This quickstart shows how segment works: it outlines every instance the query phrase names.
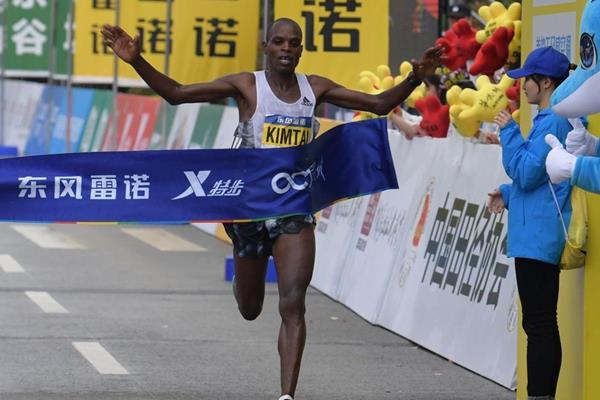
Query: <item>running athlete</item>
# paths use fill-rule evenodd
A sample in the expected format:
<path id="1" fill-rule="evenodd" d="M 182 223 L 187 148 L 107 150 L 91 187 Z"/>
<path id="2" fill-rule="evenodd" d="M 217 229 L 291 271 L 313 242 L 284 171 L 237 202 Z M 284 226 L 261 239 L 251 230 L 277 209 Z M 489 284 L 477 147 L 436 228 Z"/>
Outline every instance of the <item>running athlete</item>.
<path id="1" fill-rule="evenodd" d="M 326 78 L 316 75 L 306 75 L 294 72 L 303 52 L 301 28 L 294 20 L 283 18 L 275 21 L 268 30 L 263 47 L 267 60 L 266 70 L 227 75 L 207 83 L 182 85 L 153 68 L 142 56 L 140 38 L 131 36 L 118 26 L 104 25 L 102 31 L 105 43 L 124 61 L 130 64 L 150 87 L 172 105 L 195 102 L 208 102 L 230 97 L 236 100 L 239 111 L 239 124 L 235 133 L 234 148 L 262 148 L 300 145 L 311 141 L 316 135 L 317 126 L 314 121 L 314 110 L 318 104 L 328 102 L 342 107 L 385 115 L 403 101 L 426 76 L 432 75 L 439 64 L 443 49 L 439 47 L 428 49 L 419 61 L 413 60 L 413 72 L 403 83 L 377 95 L 371 95 L 348 89 Z M 305 313 L 305 295 L 312 276 L 315 256 L 314 218 L 311 214 L 257 222 L 225 224 L 226 231 L 232 240 L 234 248 L 235 277 L 233 289 L 240 313 L 247 320 L 255 320 L 261 313 L 265 291 L 265 279 L 268 257 L 273 254 L 278 276 L 279 308 L 281 319 L 278 344 L 281 373 L 281 400 L 292 400 L 295 394 L 306 336 Z M 293 127 L 300 135 L 278 135 L 277 130 Z"/>

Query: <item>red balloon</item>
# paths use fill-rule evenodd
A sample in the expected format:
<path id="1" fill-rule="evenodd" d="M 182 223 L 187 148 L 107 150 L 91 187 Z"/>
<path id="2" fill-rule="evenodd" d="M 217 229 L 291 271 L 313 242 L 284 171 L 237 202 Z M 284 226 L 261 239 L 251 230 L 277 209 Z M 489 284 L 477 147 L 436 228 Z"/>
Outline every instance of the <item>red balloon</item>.
<path id="1" fill-rule="evenodd" d="M 520 100 L 520 80 L 516 80 L 515 84 L 509 88 L 506 92 L 507 97 L 511 100 L 516 101 Z"/>
<path id="2" fill-rule="evenodd" d="M 514 36 L 514 30 L 503 27 L 498 27 L 489 39 L 484 43 L 476 54 L 474 62 L 469 70 L 470 74 L 475 75 L 483 74 L 485 75 L 492 76 L 494 72 L 506 64 L 509 53 L 508 47 Z"/>
<path id="3" fill-rule="evenodd" d="M 446 31 L 442 37 L 436 40 L 436 44 L 444 47 L 445 55 L 442 63 L 451 70 L 466 69 L 466 65 L 467 61 L 473 59 L 481 46 L 475 39 L 476 31 L 470 25 L 467 19 L 463 18 L 455 23 L 450 30 Z"/>
<path id="4" fill-rule="evenodd" d="M 449 109 L 449 105 L 442 105 L 437 95 L 430 95 L 415 102 L 415 106 L 422 116 L 423 118 L 420 124 L 420 128 L 426 132 L 430 136 L 436 138 L 442 138 L 447 136 L 450 123 Z"/>

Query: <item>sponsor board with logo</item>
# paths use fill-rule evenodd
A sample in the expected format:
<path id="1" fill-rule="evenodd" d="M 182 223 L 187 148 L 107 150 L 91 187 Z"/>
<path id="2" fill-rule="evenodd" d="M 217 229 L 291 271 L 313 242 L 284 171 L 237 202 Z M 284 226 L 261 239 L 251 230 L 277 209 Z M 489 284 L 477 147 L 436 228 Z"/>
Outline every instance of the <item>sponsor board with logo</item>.
<path id="1" fill-rule="evenodd" d="M 6 80 L 4 91 L 4 145 L 15 146 L 19 149 L 19 154 L 23 154 L 28 138 L 30 131 L 30 126 L 35 116 L 36 109 L 44 88 L 43 84 L 33 82 Z"/>
<path id="2" fill-rule="evenodd" d="M 338 298 L 339 279 L 342 275 L 346 260 L 344 256 L 346 250 L 353 241 L 355 230 L 359 228 L 366 209 L 368 197 L 361 197 L 344 201 L 323 210 L 315 231 L 319 244 L 316 248 L 316 265 L 326 265 L 328 268 L 315 268 L 311 285 L 333 298 Z M 340 251 L 334 251 L 330 249 L 340 249 Z"/>
<path id="3" fill-rule="evenodd" d="M 502 183 L 509 182 L 501 167 L 501 149 L 497 146 L 487 146 L 467 142 L 453 133 L 446 139 L 410 141 L 399 135 L 390 134 L 390 144 L 394 159 L 400 189 L 381 193 L 377 201 L 364 199 L 363 206 L 352 225 L 330 236 L 330 218 L 324 218 L 327 228 L 317 227 L 317 256 L 313 285 L 318 288 L 328 286 L 327 293 L 364 317 L 509 388 L 515 388 L 516 360 L 516 285 L 511 261 L 506 255 L 506 214 L 490 214 L 485 207 L 488 192 Z M 342 260 L 339 267 L 323 256 L 334 247 Z M 345 203 L 338 203 L 327 213 L 334 215 L 338 207 L 346 207 Z M 325 286 L 320 280 L 324 277 L 328 278 Z"/>

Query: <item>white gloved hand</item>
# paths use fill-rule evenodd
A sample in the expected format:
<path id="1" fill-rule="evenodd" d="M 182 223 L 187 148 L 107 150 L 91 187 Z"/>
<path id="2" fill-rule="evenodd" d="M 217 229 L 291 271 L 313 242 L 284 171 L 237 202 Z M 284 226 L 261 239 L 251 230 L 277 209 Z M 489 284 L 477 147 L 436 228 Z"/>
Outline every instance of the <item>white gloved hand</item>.
<path id="1" fill-rule="evenodd" d="M 598 138 L 592 135 L 584 126 L 579 118 L 569 119 L 569 121 L 574 129 L 569 132 L 566 141 L 566 148 L 568 152 L 576 156 L 586 156 L 595 155 L 598 142 Z"/>
<path id="2" fill-rule="evenodd" d="M 545 141 L 552 149 L 549 153 L 546 159 L 546 169 L 552 183 L 557 184 L 571 178 L 575 165 L 576 157 L 565 150 L 559 140 L 553 135 L 549 134 L 545 136 Z"/>

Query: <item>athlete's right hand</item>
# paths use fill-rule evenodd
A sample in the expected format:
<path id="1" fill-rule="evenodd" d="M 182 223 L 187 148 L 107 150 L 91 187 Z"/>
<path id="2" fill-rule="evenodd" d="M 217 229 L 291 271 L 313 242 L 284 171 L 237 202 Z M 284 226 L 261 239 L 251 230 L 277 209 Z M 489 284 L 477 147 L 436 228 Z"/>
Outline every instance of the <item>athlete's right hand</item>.
<path id="1" fill-rule="evenodd" d="M 140 57 L 141 47 L 139 34 L 133 38 L 128 34 L 119 26 L 112 26 L 108 24 L 104 24 L 101 31 L 103 37 L 104 43 L 110 47 L 117 56 L 127 63 L 131 63 Z"/>

